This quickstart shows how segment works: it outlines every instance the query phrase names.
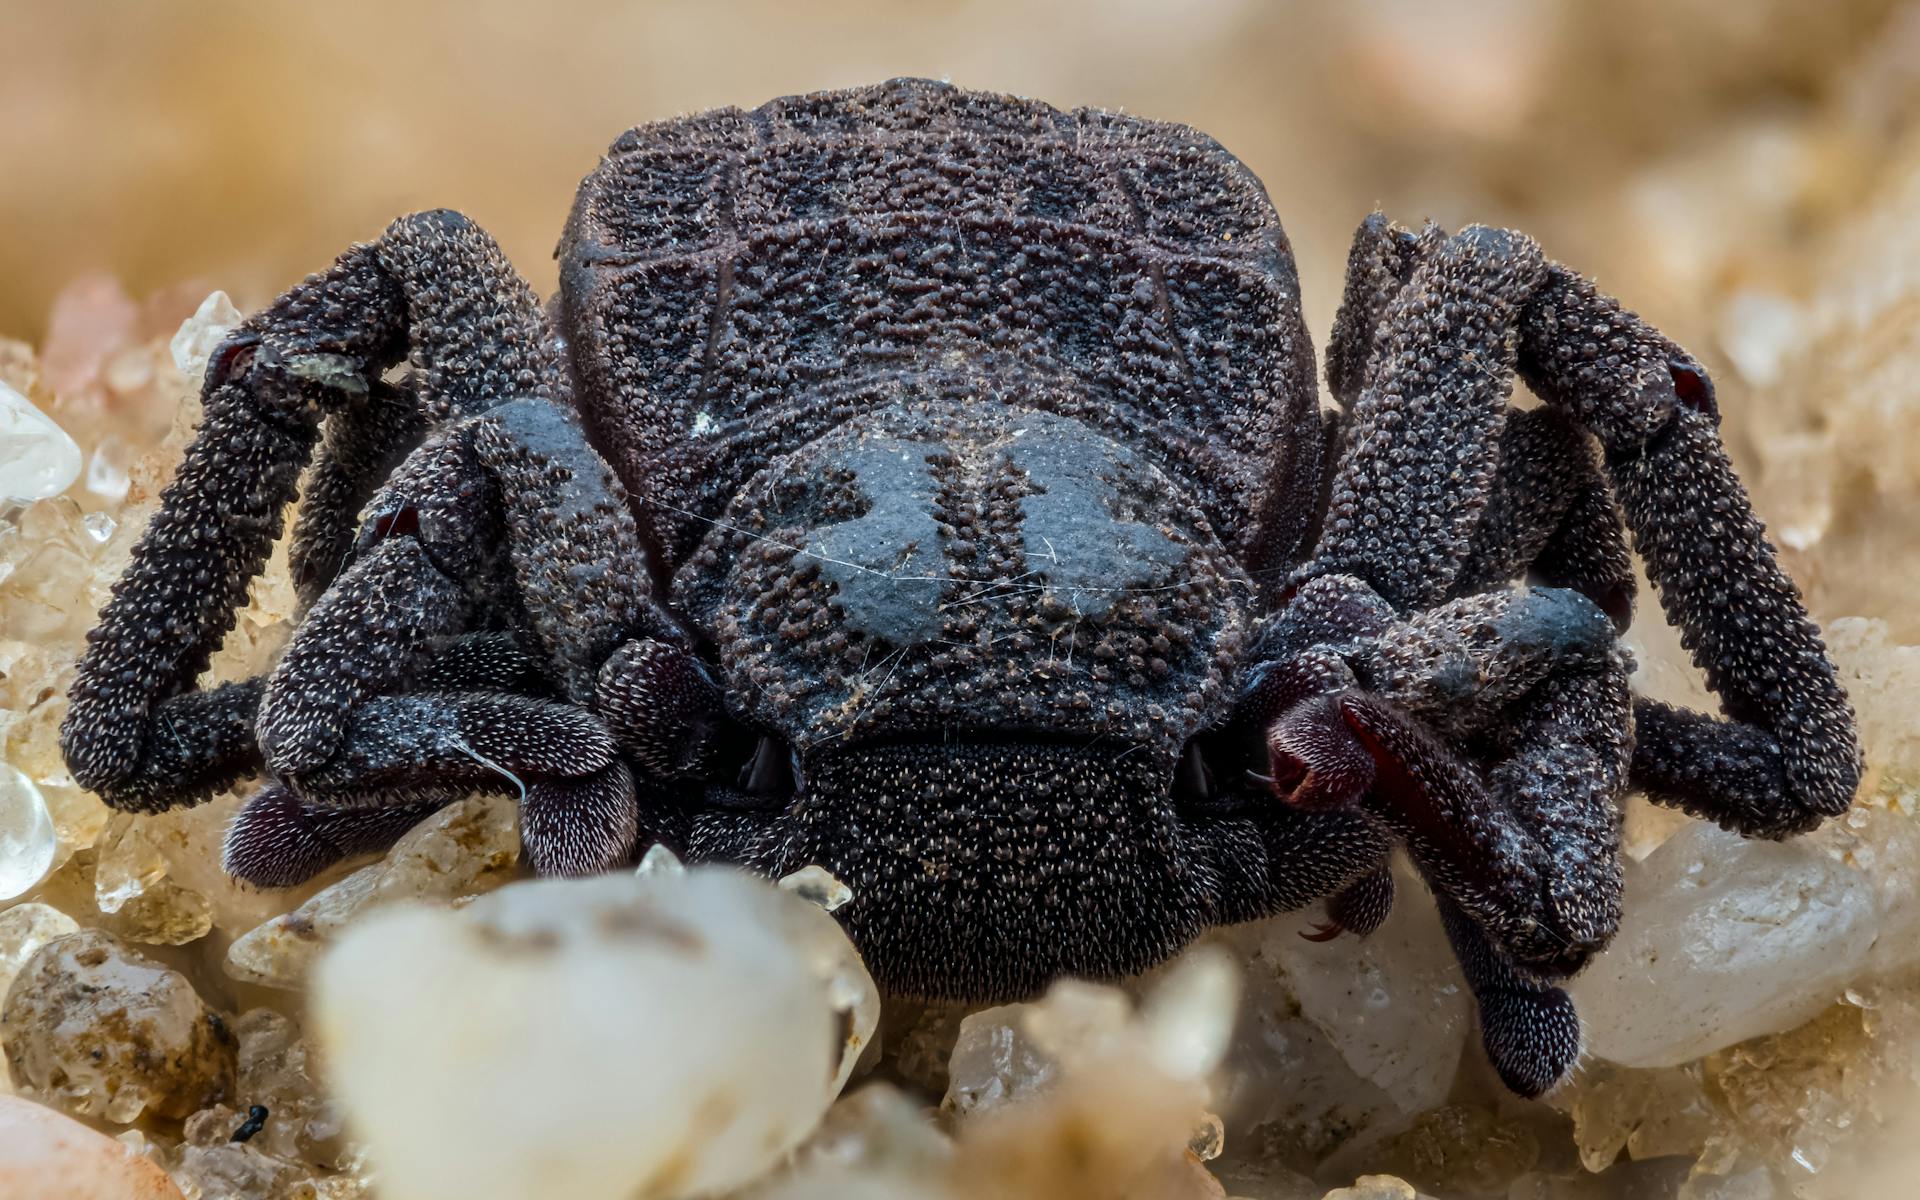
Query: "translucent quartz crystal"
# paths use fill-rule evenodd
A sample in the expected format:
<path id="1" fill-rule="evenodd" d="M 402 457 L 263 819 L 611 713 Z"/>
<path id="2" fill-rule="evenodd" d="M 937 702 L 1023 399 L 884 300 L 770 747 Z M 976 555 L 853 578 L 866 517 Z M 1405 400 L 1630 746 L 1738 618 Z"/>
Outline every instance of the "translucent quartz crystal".
<path id="1" fill-rule="evenodd" d="M 180 1200 L 183 1196 L 157 1164 L 109 1137 L 43 1105 L 16 1097 L 0 1095 L 0 1195 L 18 1200 Z"/>
<path id="2" fill-rule="evenodd" d="M 1298 936 L 1310 922 L 1310 914 L 1287 914 L 1264 923 L 1252 972 L 1274 971 L 1304 1017 L 1324 1033 L 1357 1075 L 1383 1090 L 1406 1113 L 1420 1112 L 1439 1104 L 1450 1091 L 1472 1023 L 1472 1006 L 1427 889 L 1411 871 L 1397 871 L 1397 901 L 1383 926 L 1365 939 L 1345 935 L 1319 944 Z"/>
<path id="3" fill-rule="evenodd" d="M 230 791 L 200 805 L 138 816 L 114 814 L 100 836 L 96 888 L 98 905 L 106 912 L 117 890 L 134 885 L 141 893 L 122 902 L 117 914 L 123 924 L 134 924 L 148 913 L 169 910 L 189 913 L 234 936 L 292 908 L 318 890 L 317 885 L 286 889 L 261 889 L 238 883 L 222 868 L 221 857 L 226 829 L 244 796 Z M 258 784 L 244 784 L 241 790 L 250 794 Z"/>
<path id="4" fill-rule="evenodd" d="M 134 446 L 118 434 L 109 434 L 98 443 L 88 460 L 85 482 L 86 490 L 107 502 L 116 504 L 126 497 L 131 485 L 130 473 L 139 453 Z"/>
<path id="5" fill-rule="evenodd" d="M 23 895 L 44 878 L 53 865 L 57 844 L 55 829 L 42 794 L 30 778 L 5 762 L 0 762 L 0 901 Z"/>
<path id="6" fill-rule="evenodd" d="M 1642 863 L 1628 863 L 1625 884 L 1629 902 L 1617 938 L 1571 985 L 1591 1052 L 1612 1062 L 1636 1066 L 1673 1066 L 1754 1036 L 1791 1027 L 1825 1008 L 1862 969 L 1877 935 L 1874 891 L 1860 873 L 1805 839 L 1781 843 L 1747 840 L 1702 823 L 1676 834 Z"/>
<path id="7" fill-rule="evenodd" d="M 796 1153 L 796 1162 L 804 1166 L 895 1176 L 933 1176 L 952 1162 L 953 1141 L 929 1121 L 921 1105 L 892 1085 L 872 1082 L 840 1098 L 828 1111 L 817 1130 Z"/>
<path id="8" fill-rule="evenodd" d="M 1397 1177 L 1385 1175 L 1366 1175 L 1358 1178 L 1352 1186 L 1334 1189 L 1325 1194 L 1324 1200 L 1416 1200 L 1421 1194 L 1414 1186 Z"/>
<path id="9" fill-rule="evenodd" d="M 77 930 L 79 926 L 71 917 L 48 905 L 39 903 L 21 903 L 0 911 L 0 1005 L 2 1005 L 13 981 L 34 953 L 49 941 Z M 4 1072 L 0 1072 L 0 1093 L 8 1090 Z"/>
<path id="10" fill-rule="evenodd" d="M 206 1006 L 185 977 L 137 953 L 106 933 L 84 930 L 47 942 L 22 967 L 0 1010 L 0 1038 L 14 1085 L 20 1093 L 82 1115 L 127 1125 L 146 1112 L 178 1119 L 232 1094 L 235 1068 L 234 1038 L 224 1021 Z"/>
<path id="11" fill-rule="evenodd" d="M 1045 1091 L 1060 1079 L 1113 1060 L 1136 1061 L 1163 1078 L 1197 1082 L 1209 1077 L 1225 1055 L 1239 1005 L 1238 971 L 1217 946 L 1201 946 L 1155 974 L 1140 1005 L 1118 988 L 1069 979 L 1057 981 L 1038 1002 L 998 1006 L 970 1014 L 961 1021 L 948 1069 L 949 1083 L 942 1108 L 963 1116 L 990 1111 Z"/>
<path id="12" fill-rule="evenodd" d="M 1542 1154 L 1535 1132 L 1524 1122 L 1513 1120 L 1491 1107 L 1450 1102 L 1421 1114 L 1411 1127 L 1368 1155 L 1368 1162 L 1442 1196 L 1499 1194 L 1536 1165 Z"/>
<path id="13" fill-rule="evenodd" d="M 1105 1054 L 1064 1071 L 1055 1083 L 1029 1099 L 977 1111 L 960 1126 L 951 1178 L 956 1196 L 1055 1197 L 1120 1197 L 1129 1200 L 1223 1200 L 1221 1185 L 1189 1150 L 1193 1138 L 1210 1126 L 1206 1087 L 1196 1081 L 1171 1079 L 1154 1068 L 1138 1042 L 1124 1039 Z"/>
<path id="14" fill-rule="evenodd" d="M 122 813 L 112 817 L 98 844 L 95 877 L 95 903 L 101 913 L 116 917 L 112 927 L 120 936 L 147 944 L 180 945 L 203 936 L 212 928 L 211 907 L 202 895 L 181 887 L 169 877 L 170 862 L 151 838 L 146 818 Z"/>
<path id="15" fill-rule="evenodd" d="M 222 341 L 244 318 L 224 291 L 214 291 L 205 298 L 191 317 L 182 324 L 169 343 L 172 361 L 179 374 L 197 392 L 199 382 L 204 375 L 207 362 Z"/>
<path id="16" fill-rule="evenodd" d="M 448 806 L 430 815 L 395 843 L 383 860 L 354 872 L 321 891 L 294 910 L 272 918 L 238 938 L 229 949 L 225 970 L 235 979 L 277 988 L 301 988 L 313 962 L 337 932 L 364 907 L 404 900 L 449 902 L 496 888 L 516 875 L 519 846 L 514 803 L 502 797 L 473 797 Z"/>
<path id="17" fill-rule="evenodd" d="M 1634 1070 L 1595 1060 L 1585 1068 L 1576 1087 L 1554 1097 L 1552 1102 L 1566 1109 L 1574 1120 L 1576 1144 L 1583 1167 L 1592 1172 L 1604 1171 L 1625 1152 L 1629 1158 L 1642 1159 L 1671 1154 L 1699 1154 L 1717 1127 L 1717 1114 L 1704 1093 L 1699 1067 Z"/>
<path id="18" fill-rule="evenodd" d="M 970 1014 L 961 1021 L 948 1065 L 948 1086 L 942 1102 L 943 1108 L 961 1115 L 998 1106 L 1033 1093 L 1053 1080 L 1058 1065 L 1035 1045 L 1022 1026 L 1022 1006 L 996 1006 Z M 1127 1000 L 1123 994 L 1112 993 L 1124 1019 Z"/>
<path id="19" fill-rule="evenodd" d="M 77 444 L 53 419 L 35 407 L 29 399 L 9 385 L 0 382 L 0 501 L 31 502 L 61 494 L 79 477 L 83 457 Z"/>
<path id="20" fill-rule="evenodd" d="M 235 1103 L 242 1108 L 258 1104 L 269 1108 L 270 1122 L 247 1144 L 282 1157 L 329 1164 L 342 1158 L 344 1117 L 336 1103 L 322 1090 L 315 1054 L 292 1019 L 281 1012 L 263 1008 L 246 1011 L 233 1024 L 238 1043 Z"/>
<path id="21" fill-rule="evenodd" d="M 271 1154 L 251 1142 L 235 1143 L 231 1137 L 246 1119 L 246 1112 L 223 1104 L 194 1113 L 183 1125 L 183 1142 L 169 1158 L 168 1173 L 189 1197 L 276 1197 L 301 1195 L 302 1186 L 310 1186 L 315 1171 L 307 1165 Z M 269 1111 L 269 1127 L 275 1116 Z"/>
<path id="22" fill-rule="evenodd" d="M 317 969 L 312 996 L 321 1043 L 352 1131 L 368 1142 L 386 1200 L 457 1195 L 473 1200 L 543 1197 L 683 1196 L 737 1186 L 767 1171 L 811 1132 L 833 1098 L 856 1011 L 844 1008 L 845 971 L 858 962 L 835 921 L 814 905 L 731 868 L 697 867 L 678 875 L 661 872 L 517 883 L 450 911 L 406 904 L 368 914 L 343 933 Z M 839 954 L 824 954 L 819 943 L 838 937 Z"/>
<path id="23" fill-rule="evenodd" d="M 813 902 L 830 912 L 837 910 L 852 899 L 853 893 L 848 887 L 824 868 L 817 865 L 809 865 L 778 879 L 778 886 Z"/>
<path id="24" fill-rule="evenodd" d="M 1321 944 L 1303 940 L 1317 914 L 1292 913 L 1214 934 L 1214 940 L 1247 965 L 1244 1013 L 1223 1069 L 1223 1111 L 1229 1119 L 1225 1170 L 1259 1175 L 1278 1165 L 1308 1173 L 1339 1151 L 1342 1161 L 1408 1129 L 1417 1115 L 1443 1102 L 1452 1090 L 1472 1027 L 1472 1004 L 1424 886 L 1408 871 L 1397 873 L 1398 899 L 1384 926 L 1365 939 L 1344 936 Z"/>
<path id="25" fill-rule="evenodd" d="M 1258 947 L 1271 935 L 1262 925 L 1226 933 L 1223 944 L 1250 947 L 1243 952 L 1249 964 L 1243 1015 L 1221 1073 L 1219 1109 L 1229 1120 L 1225 1159 L 1229 1168 L 1254 1165 L 1310 1172 L 1335 1152 L 1380 1141 L 1409 1127 L 1414 1114 L 1392 1095 L 1355 1072 L 1332 1039 L 1302 1013 L 1288 976 L 1273 969 Z"/>

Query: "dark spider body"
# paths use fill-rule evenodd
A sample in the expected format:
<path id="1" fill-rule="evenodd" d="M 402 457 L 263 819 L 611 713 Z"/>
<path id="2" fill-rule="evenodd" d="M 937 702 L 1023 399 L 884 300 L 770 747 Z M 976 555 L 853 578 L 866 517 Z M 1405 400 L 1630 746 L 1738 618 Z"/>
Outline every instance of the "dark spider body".
<path id="1" fill-rule="evenodd" d="M 1578 1051 L 1578 1026 L 1559 980 L 1606 943 L 1619 916 L 1618 797 L 1628 783 L 1756 837 L 1794 833 L 1847 806 L 1859 771 L 1851 717 L 1830 665 L 1720 449 L 1710 383 L 1690 356 L 1516 233 L 1361 226 L 1328 364 L 1339 412 L 1321 414 L 1291 253 L 1259 181 L 1211 140 L 1182 127 L 906 80 L 650 125 L 625 134 L 583 186 L 560 251 L 563 288 L 547 315 L 481 232 L 454 213 L 408 217 L 250 320 L 209 366 L 202 429 L 93 637 L 64 733 L 75 776 L 124 809 L 190 803 L 264 765 L 276 778 L 235 819 L 227 863 L 242 878 L 285 884 L 395 837 L 436 803 L 508 779 L 521 788 L 526 857 L 543 874 L 604 870 L 651 843 L 776 874 L 820 862 L 854 888 L 846 923 L 882 984 L 896 991 L 995 998 L 1029 994 L 1060 973 L 1120 976 L 1158 963 L 1207 928 L 1328 900 L 1326 934 L 1375 928 L 1393 901 L 1388 849 L 1402 844 L 1435 893 L 1503 1079 L 1531 1095 L 1560 1079 Z M 269 677 L 194 691 L 307 469 L 291 560 L 309 610 Z M 1621 513 L 1730 721 L 1632 699 L 1616 638 L 1633 594 Z M 1507 405 L 1516 372 L 1546 404 L 1524 412 Z"/>

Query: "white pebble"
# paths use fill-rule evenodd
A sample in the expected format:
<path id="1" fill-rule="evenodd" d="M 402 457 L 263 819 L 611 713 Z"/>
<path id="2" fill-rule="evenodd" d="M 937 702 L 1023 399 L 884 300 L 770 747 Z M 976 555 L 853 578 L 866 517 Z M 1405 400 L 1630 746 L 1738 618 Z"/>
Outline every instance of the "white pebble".
<path id="1" fill-rule="evenodd" d="M 43 1105 L 20 1098 L 0 1095 L 0 1195 L 13 1200 L 180 1200 L 181 1194 L 158 1165 L 121 1143 Z"/>
<path id="2" fill-rule="evenodd" d="M 1879 929 L 1873 889 L 1860 872 L 1830 856 L 1811 840 L 1776 842 L 1747 840 L 1704 823 L 1680 831 L 1640 863 L 1627 865 L 1625 918 L 1613 943 L 1571 986 L 1593 1054 L 1635 1068 L 1679 1065 L 1748 1038 L 1792 1028 L 1833 1003 L 1864 966 Z"/>
<path id="3" fill-rule="evenodd" d="M 730 868 L 511 884 L 454 912 L 401 905 L 374 913 L 347 930 L 316 972 L 318 1030 L 351 1128 L 367 1142 L 388 1200 L 457 1195 L 469 1200 L 661 1198 L 707 1193 L 739 1185 L 770 1169 L 815 1127 L 872 1032 L 878 1009 L 874 987 L 836 923 L 817 907 Z"/>

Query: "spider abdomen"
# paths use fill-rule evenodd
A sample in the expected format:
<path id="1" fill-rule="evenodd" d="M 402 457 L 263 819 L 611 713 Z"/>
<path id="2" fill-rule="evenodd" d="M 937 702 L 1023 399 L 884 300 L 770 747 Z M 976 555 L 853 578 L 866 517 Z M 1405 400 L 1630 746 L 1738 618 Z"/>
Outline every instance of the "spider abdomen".
<path id="1" fill-rule="evenodd" d="M 625 134 L 583 186 L 561 250 L 564 298 L 577 374 L 597 403 L 592 432 L 640 504 L 642 522 L 676 565 L 754 472 L 873 404 L 872 375 L 946 368 L 991 355 L 1072 381 L 1076 415 L 1133 443 L 1191 492 L 1216 527 L 1238 531 L 1237 551 L 1286 555 L 1302 535 L 1296 513 L 1267 522 L 1270 481 L 1318 473 L 1315 385 L 1290 248 L 1260 182 L 1214 141 L 1186 127 L 1093 110 L 1059 111 L 1046 105 L 913 79 L 868 88 L 781 99 L 750 112 L 729 109 L 642 127 Z M 976 403 L 1002 398 L 985 370 Z"/>

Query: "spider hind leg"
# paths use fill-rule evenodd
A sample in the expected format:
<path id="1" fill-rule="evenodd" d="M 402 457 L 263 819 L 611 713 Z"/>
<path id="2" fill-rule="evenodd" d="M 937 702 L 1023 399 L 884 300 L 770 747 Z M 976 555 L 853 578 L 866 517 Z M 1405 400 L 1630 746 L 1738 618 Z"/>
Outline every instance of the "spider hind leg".
<path id="1" fill-rule="evenodd" d="M 1721 702 L 1726 719 L 1640 700 L 1635 709 L 1639 732 L 1631 778 L 1655 799 L 1749 836 L 1782 837 L 1809 829 L 1850 806 L 1862 768 L 1854 717 L 1820 635 L 1776 557 L 1717 433 L 1719 415 L 1710 379 L 1692 356 L 1576 273 L 1554 264 L 1520 320 L 1519 371 L 1536 393 L 1595 433 L 1604 449 L 1607 473 L 1669 622 L 1679 628 L 1696 664 Z"/>

